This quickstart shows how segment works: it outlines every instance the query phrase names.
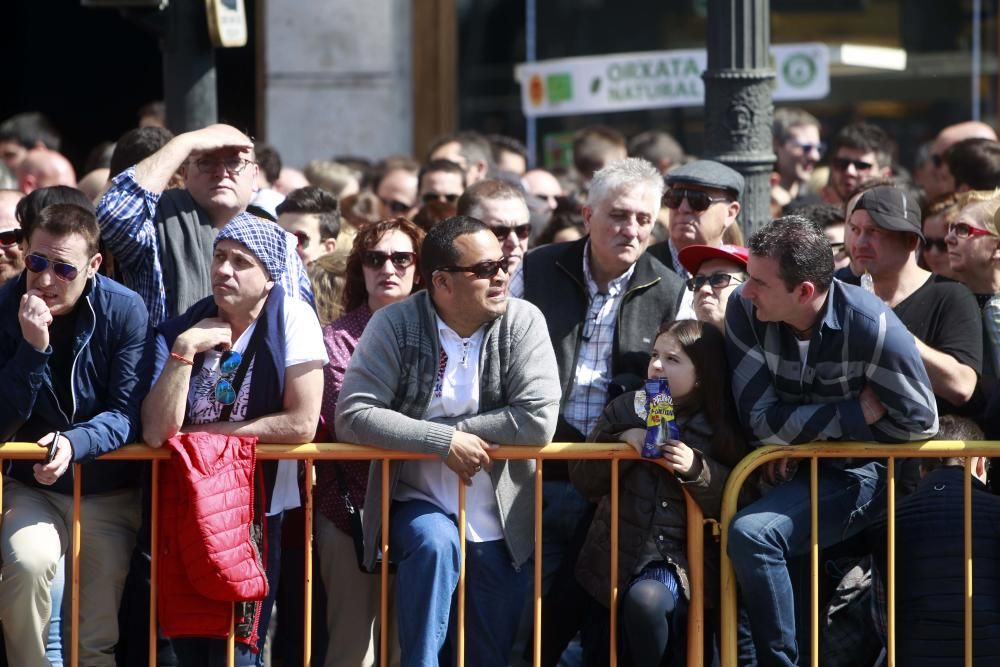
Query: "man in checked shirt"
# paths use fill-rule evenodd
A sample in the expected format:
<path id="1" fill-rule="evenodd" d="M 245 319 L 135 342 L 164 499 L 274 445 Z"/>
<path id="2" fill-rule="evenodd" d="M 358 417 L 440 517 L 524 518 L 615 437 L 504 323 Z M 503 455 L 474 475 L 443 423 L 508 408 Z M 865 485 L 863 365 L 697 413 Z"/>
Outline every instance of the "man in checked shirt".
<path id="1" fill-rule="evenodd" d="M 809 219 L 795 215 L 778 218 L 749 239 L 748 280 L 732 294 L 726 313 L 726 338 L 738 413 L 751 443 L 792 445 L 820 440 L 899 442 L 931 438 L 938 430 L 936 404 L 930 381 L 912 335 L 880 299 L 864 290 L 833 279 L 833 259 L 823 230 Z M 797 665 L 800 657 L 796 639 L 794 592 L 786 559 L 806 553 L 810 543 L 810 499 L 808 467 L 804 466 L 789 480 L 738 513 L 729 528 L 728 550 L 748 613 L 759 665 Z M 821 459 L 818 495 L 821 504 L 818 541 L 821 549 L 842 541 L 863 529 L 884 508 L 885 464 L 879 461 Z M 772 483 L 786 478 L 784 460 L 764 467 L 764 478 Z"/>

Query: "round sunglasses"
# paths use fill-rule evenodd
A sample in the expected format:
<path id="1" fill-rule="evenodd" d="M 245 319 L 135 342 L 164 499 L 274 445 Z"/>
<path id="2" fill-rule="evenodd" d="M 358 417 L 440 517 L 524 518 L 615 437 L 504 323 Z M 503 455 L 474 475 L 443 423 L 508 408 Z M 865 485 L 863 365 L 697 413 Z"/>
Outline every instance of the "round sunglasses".
<path id="1" fill-rule="evenodd" d="M 416 260 L 416 254 L 412 252 L 398 251 L 390 253 L 372 250 L 368 250 L 364 254 L 362 258 L 363 265 L 373 269 L 380 269 L 385 265 L 386 261 L 391 261 L 395 269 L 403 270 L 408 268 L 414 264 Z"/>

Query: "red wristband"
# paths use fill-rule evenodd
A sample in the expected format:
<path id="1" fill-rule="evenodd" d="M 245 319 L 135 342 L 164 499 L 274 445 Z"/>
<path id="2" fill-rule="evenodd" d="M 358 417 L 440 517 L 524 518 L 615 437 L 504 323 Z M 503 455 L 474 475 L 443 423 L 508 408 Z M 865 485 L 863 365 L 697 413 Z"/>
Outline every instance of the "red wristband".
<path id="1" fill-rule="evenodd" d="M 187 365 L 193 366 L 193 360 L 187 358 L 177 353 L 171 352 L 170 354 L 170 358 Z"/>

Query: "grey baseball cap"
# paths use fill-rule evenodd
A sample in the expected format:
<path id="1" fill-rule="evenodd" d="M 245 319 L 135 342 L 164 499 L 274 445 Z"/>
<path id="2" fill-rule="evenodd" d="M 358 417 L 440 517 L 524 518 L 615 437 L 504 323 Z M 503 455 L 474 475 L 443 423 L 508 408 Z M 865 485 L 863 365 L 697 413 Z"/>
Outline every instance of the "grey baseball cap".
<path id="1" fill-rule="evenodd" d="M 924 240 L 921 228 L 921 215 L 919 206 L 914 196 L 907 191 L 890 185 L 882 185 L 867 190 L 860 196 L 854 207 L 853 211 L 866 210 L 877 225 L 886 230 L 914 233 Z"/>

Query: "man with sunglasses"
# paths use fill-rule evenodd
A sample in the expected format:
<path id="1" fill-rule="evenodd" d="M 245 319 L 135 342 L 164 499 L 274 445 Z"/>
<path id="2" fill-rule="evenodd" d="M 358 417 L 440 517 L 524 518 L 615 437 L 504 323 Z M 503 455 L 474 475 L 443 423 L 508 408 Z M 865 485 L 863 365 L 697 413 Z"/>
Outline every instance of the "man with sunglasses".
<path id="1" fill-rule="evenodd" d="M 38 213 L 25 244 L 27 271 L 0 290 L 0 437 L 4 441 L 35 441 L 48 452 L 44 460 L 9 461 L 4 468 L 2 529 L 0 533 L 0 610 L 10 665 L 48 665 L 45 646 L 52 607 L 52 588 L 59 561 L 69 547 L 73 522 L 73 463 L 83 464 L 81 520 L 79 663 L 111 667 L 118 638 L 118 607 L 141 517 L 138 464 L 124 461 L 92 462 L 95 457 L 134 441 L 139 435 L 139 406 L 148 389 L 149 370 L 145 354 L 148 317 L 139 295 L 96 273 L 103 258 L 98 251 L 99 229 L 93 212 L 71 204 L 54 204 Z"/>
<path id="2" fill-rule="evenodd" d="M 890 176 L 892 155 L 894 146 L 891 138 L 879 127 L 870 123 L 862 121 L 845 126 L 835 137 L 833 143 L 834 147 L 829 162 L 830 172 L 828 182 L 820 194 L 825 202 L 843 206 L 863 182 L 871 179 Z"/>
<path id="3" fill-rule="evenodd" d="M 457 214 L 472 217 L 482 221 L 492 230 L 501 246 L 504 257 L 509 260 L 509 276 L 513 276 L 519 271 L 531 233 L 530 215 L 523 192 L 518 188 L 502 180 L 484 179 L 470 186 L 458 200 Z"/>
<path id="4" fill-rule="evenodd" d="M 806 194 L 805 188 L 825 148 L 820 139 L 820 123 L 813 115 L 800 108 L 775 108 L 772 128 L 773 132 L 773 146 L 776 157 L 774 169 L 777 175 L 777 182 L 772 187 L 772 200 L 791 201 Z"/>
<path id="5" fill-rule="evenodd" d="M 875 294 L 885 302 L 913 335 L 929 376 L 937 401 L 939 414 L 961 413 L 974 394 L 982 367 L 982 330 L 978 305 L 968 288 L 958 283 L 940 280 L 918 265 L 916 252 L 923 238 L 920 223 L 920 211 L 915 196 L 901 188 L 886 185 L 872 188 L 858 196 L 846 225 L 845 239 L 855 270 L 871 274 Z"/>
<path id="6" fill-rule="evenodd" d="M 24 268 L 23 253 L 21 248 L 22 234 L 21 226 L 16 217 L 16 209 L 18 201 L 23 198 L 23 194 L 16 190 L 0 190 L 0 286 L 17 277 Z"/>
<path id="7" fill-rule="evenodd" d="M 295 236 L 298 242 L 297 251 L 304 264 L 309 265 L 323 255 L 334 252 L 341 226 L 341 219 L 338 199 L 331 192 L 316 186 L 307 186 L 293 191 L 277 206 L 278 224 L 284 229 Z"/>
<path id="8" fill-rule="evenodd" d="M 372 190 L 381 203 L 382 213 L 383 218 L 403 217 L 410 219 L 416 212 L 419 205 L 417 200 L 419 164 L 408 158 L 400 157 L 393 157 L 382 161 L 375 166 L 373 179 Z"/>
<path id="9" fill-rule="evenodd" d="M 466 188 L 465 173 L 460 165 L 445 159 L 433 160 L 421 167 L 418 177 L 418 194 L 421 205 L 436 201 L 440 201 L 455 204 Z"/>
<path id="10" fill-rule="evenodd" d="M 961 141 L 973 138 L 981 138 L 997 142 L 998 137 L 995 130 L 989 125 L 981 121 L 966 121 L 943 128 L 935 138 L 930 148 L 930 158 L 932 165 L 932 171 L 931 178 L 926 181 L 926 189 L 929 200 L 933 201 L 956 190 L 956 185 L 947 160 L 947 152 L 952 146 Z"/>
<path id="11" fill-rule="evenodd" d="M 421 246 L 420 271 L 427 289 L 378 310 L 371 318 L 346 370 L 336 412 L 336 433 L 342 440 L 387 448 L 437 454 L 433 459 L 392 462 L 390 468 L 389 559 L 397 565 L 395 584 L 402 665 L 410 667 L 453 663 L 456 656 L 455 635 L 448 630 L 459 573 L 458 497 L 460 484 L 466 485 L 466 664 L 505 667 L 530 584 L 530 568 L 524 566 L 533 553 L 534 460 L 491 460 L 492 445 L 538 445 L 550 441 L 554 430 L 559 398 L 556 363 L 543 316 L 535 306 L 507 296 L 509 264 L 493 231 L 476 219 L 456 215 L 431 228 Z M 375 463 L 370 472 L 363 520 L 366 567 L 374 567 L 381 533 L 382 465 Z"/>
<path id="12" fill-rule="evenodd" d="M 103 240 L 114 256 L 124 283 L 140 294 L 147 306 L 153 324 L 178 315 L 211 292 L 211 259 L 217 231 L 237 215 L 246 211 L 256 186 L 258 169 L 251 139 L 232 126 L 217 124 L 175 136 L 159 150 L 114 178 L 98 205 L 97 212 Z M 296 251 L 297 239 L 289 233 L 286 238 L 286 269 L 280 282 L 288 295 L 312 303 L 312 289 L 303 264 Z M 184 175 L 185 188 L 168 189 L 177 170 Z"/>
<path id="13" fill-rule="evenodd" d="M 743 192 L 744 180 L 741 174 L 727 166 L 713 160 L 696 160 L 669 172 L 665 179 L 667 187 L 662 199 L 663 206 L 669 209 L 669 239 L 649 247 L 649 253 L 685 280 L 691 276 L 679 259 L 677 254 L 689 245 L 706 245 L 716 247 L 722 245 L 724 231 L 736 221 L 740 208 L 739 200 Z M 689 313 L 690 301 L 685 299 L 684 311 Z"/>

